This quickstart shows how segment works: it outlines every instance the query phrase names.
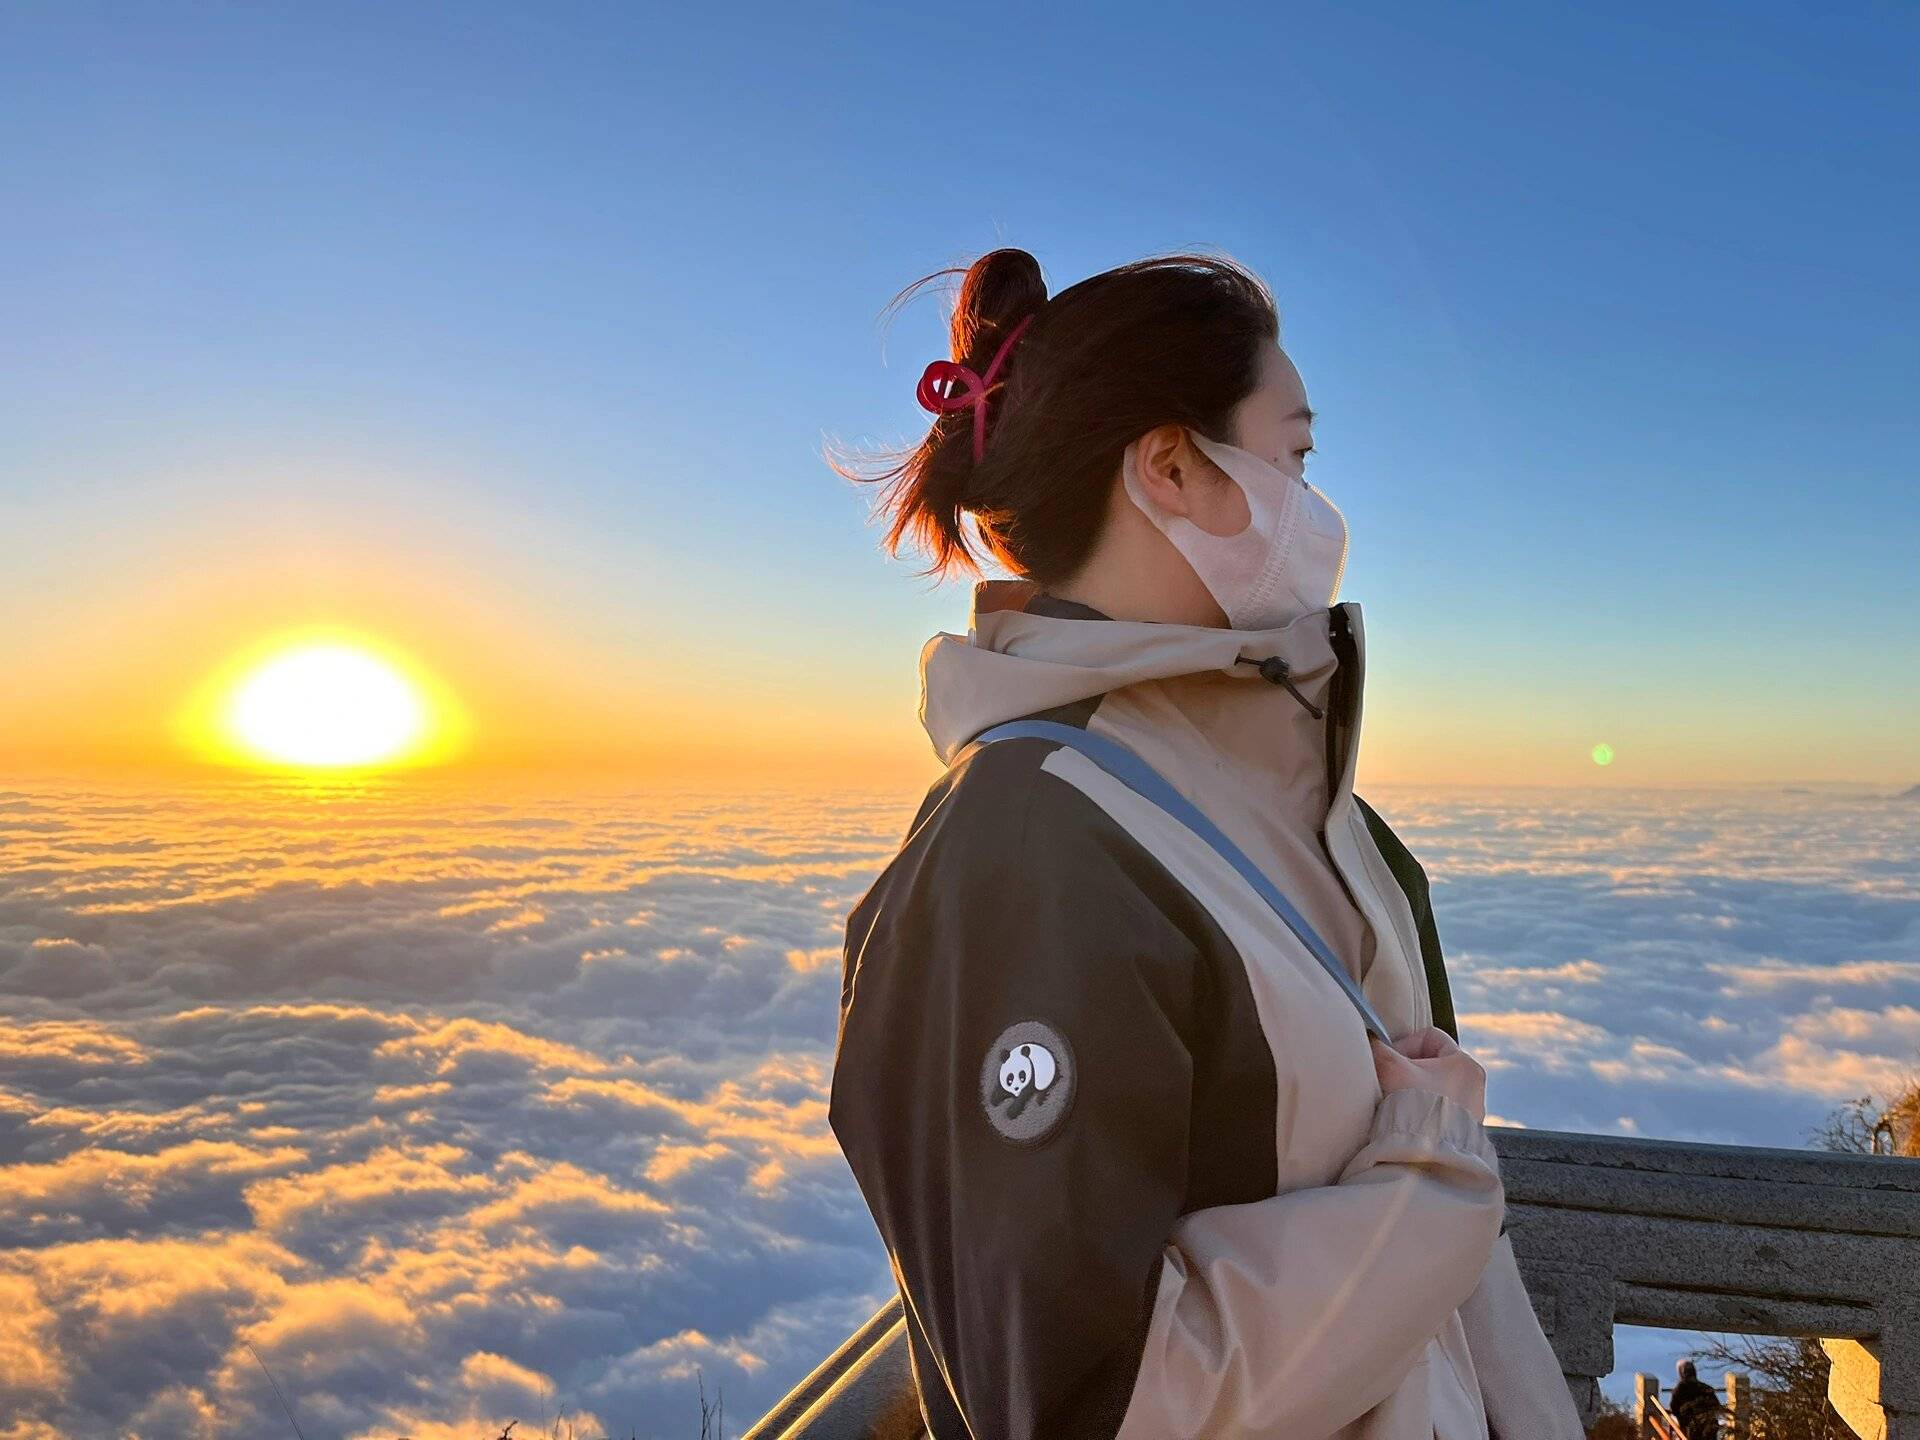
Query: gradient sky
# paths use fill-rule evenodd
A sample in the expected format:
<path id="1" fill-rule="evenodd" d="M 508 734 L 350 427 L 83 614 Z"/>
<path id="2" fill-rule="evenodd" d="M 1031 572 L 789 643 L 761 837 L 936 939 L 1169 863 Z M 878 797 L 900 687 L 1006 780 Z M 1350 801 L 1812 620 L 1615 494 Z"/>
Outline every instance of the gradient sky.
<path id="1" fill-rule="evenodd" d="M 476 761 L 670 772 L 932 774 L 913 714 L 918 645 L 966 623 L 965 585 L 932 587 L 880 553 L 865 496 L 821 463 L 825 439 L 894 444 L 923 428 L 913 382 L 941 347 L 941 307 L 922 302 L 881 336 L 878 311 L 906 280 L 1003 242 L 1034 250 L 1056 288 L 1144 252 L 1222 247 L 1267 275 L 1320 422 L 1312 473 L 1354 527 L 1346 597 L 1365 606 L 1372 657 L 1366 775 L 1394 781 L 1920 781 L 1918 385 L 1919 11 L 1887 4 L 1846 7 L 1249 6 L 1206 16 L 1124 5 L 932 12 L 895 7 L 66 5 L 0 11 L 0 674 L 0 769 L 158 761 L 168 710 L 225 657 L 279 628 L 317 621 L 360 626 L 407 648 L 462 693 L 476 714 Z"/>

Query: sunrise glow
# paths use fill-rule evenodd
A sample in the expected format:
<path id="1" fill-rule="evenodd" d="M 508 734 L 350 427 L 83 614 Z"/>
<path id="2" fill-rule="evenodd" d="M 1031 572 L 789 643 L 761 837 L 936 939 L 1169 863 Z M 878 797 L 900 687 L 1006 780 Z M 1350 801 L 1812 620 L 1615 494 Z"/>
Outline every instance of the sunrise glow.
<path id="1" fill-rule="evenodd" d="M 204 685 L 182 716 L 182 738 L 204 758 L 226 764 L 306 770 L 382 768 L 436 763 L 451 757 L 465 728 L 460 712 L 449 693 L 408 657 L 377 641 L 344 634 L 316 632 L 271 640 L 237 658 Z"/>

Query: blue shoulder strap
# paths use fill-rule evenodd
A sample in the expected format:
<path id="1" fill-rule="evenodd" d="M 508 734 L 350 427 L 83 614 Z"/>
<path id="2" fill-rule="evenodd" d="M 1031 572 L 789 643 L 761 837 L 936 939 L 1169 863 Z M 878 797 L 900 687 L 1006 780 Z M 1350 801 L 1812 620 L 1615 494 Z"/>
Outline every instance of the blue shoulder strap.
<path id="1" fill-rule="evenodd" d="M 1326 943 L 1270 879 L 1211 820 L 1130 748 L 1114 740 L 1068 724 L 1038 720 L 1015 720 L 992 727 L 975 736 L 969 747 L 1006 739 L 1029 737 L 1054 741 L 1078 751 L 1135 792 L 1174 816 L 1227 860 L 1282 919 L 1356 1006 L 1369 1032 L 1391 1043 L 1385 1026 L 1355 980 L 1335 958 Z"/>

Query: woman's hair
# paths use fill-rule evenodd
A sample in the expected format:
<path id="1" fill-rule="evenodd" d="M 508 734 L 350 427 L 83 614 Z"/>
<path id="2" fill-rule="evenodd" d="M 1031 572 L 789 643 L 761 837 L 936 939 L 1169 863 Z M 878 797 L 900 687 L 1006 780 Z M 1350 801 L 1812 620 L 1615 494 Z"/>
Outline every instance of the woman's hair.
<path id="1" fill-rule="evenodd" d="M 875 474 L 834 462 L 839 474 L 882 486 L 880 507 L 891 519 L 883 544 L 895 556 L 907 539 L 931 555 L 925 575 L 982 569 L 961 518 L 970 513 L 988 551 L 1014 573 L 1046 585 L 1076 573 L 1098 538 L 1115 470 L 1127 445 L 1158 424 L 1177 423 L 1232 444 L 1232 412 L 1258 385 L 1264 345 L 1279 336 L 1275 298 L 1259 277 L 1228 259 L 1188 254 L 1151 257 L 1096 274 L 1049 298 L 1038 261 L 1020 248 L 988 252 L 967 268 L 938 271 L 906 287 L 888 306 L 890 312 L 934 279 L 962 275 L 951 323 L 951 359 L 983 375 L 1000 345 L 1024 317 L 1034 318 L 1012 349 L 989 398 L 985 458 L 974 461 L 972 410 L 938 414 L 921 442 Z"/>

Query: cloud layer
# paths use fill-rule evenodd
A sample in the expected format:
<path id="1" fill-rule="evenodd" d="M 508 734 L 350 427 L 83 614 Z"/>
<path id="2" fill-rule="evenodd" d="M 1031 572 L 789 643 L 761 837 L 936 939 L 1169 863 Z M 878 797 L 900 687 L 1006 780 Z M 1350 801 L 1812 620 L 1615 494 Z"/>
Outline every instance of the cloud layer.
<path id="1" fill-rule="evenodd" d="M 738 1422 L 770 1402 L 886 1296 L 886 1260 L 825 1123 L 843 916 L 898 841 L 902 797 L 613 795 L 504 799 L 410 790 L 281 791 L 255 787 L 209 793 L 0 792 L 0 1063 L 0 1287 L 0 1384 L 9 1412 L 72 1434 L 241 1435 L 285 1428 L 256 1351 L 311 1434 L 470 1436 L 515 1415 L 526 1429 L 561 1406 L 616 1429 L 698 1430 L 698 1373 Z"/>
<path id="2" fill-rule="evenodd" d="M 517 1416 L 526 1430 L 558 1408 L 618 1432 L 696 1433 L 700 1380 L 741 1430 L 890 1293 L 885 1255 L 825 1123 L 844 915 L 898 844 L 917 797 L 890 794 L 479 794 L 425 787 L 317 790 L 254 785 L 196 791 L 0 789 L 0 1397 L 17 1440 L 46 1435 L 242 1436 L 285 1427 L 268 1369 L 309 1434 L 466 1440 Z M 1856 795 L 1387 792 L 1372 795 L 1430 869 L 1466 1044 L 1490 1067 L 1490 1106 L 1509 1123 L 1793 1145 L 1837 1100 L 1898 1084 L 1920 1053 L 1920 864 L 1914 809 Z"/>

